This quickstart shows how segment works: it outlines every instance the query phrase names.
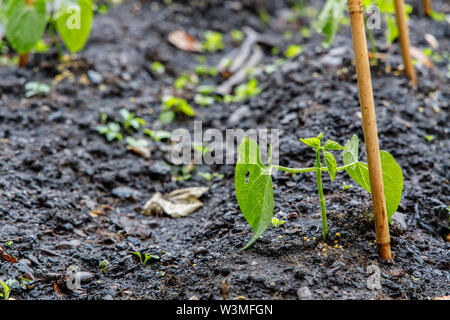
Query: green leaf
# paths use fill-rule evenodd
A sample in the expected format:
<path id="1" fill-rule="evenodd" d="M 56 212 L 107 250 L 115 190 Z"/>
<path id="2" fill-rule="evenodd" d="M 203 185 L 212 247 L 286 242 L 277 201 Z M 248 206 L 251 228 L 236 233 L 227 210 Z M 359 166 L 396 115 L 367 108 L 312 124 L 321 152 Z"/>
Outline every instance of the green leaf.
<path id="1" fill-rule="evenodd" d="M 388 44 L 392 44 L 395 40 L 398 37 L 399 33 L 398 27 L 395 18 L 391 15 L 386 15 L 386 21 L 387 25 L 386 34 L 386 40 Z"/>
<path id="2" fill-rule="evenodd" d="M 328 169 L 328 172 L 332 181 L 334 181 L 334 180 L 336 176 L 336 171 L 337 165 L 336 161 L 334 157 L 330 152 L 323 150 L 323 154 L 327 169 Z"/>
<path id="3" fill-rule="evenodd" d="M 174 120 L 175 114 L 174 112 L 169 110 L 170 111 L 164 111 L 159 114 L 159 120 L 164 124 L 168 124 L 172 122 Z"/>
<path id="4" fill-rule="evenodd" d="M 331 140 L 327 140 L 324 145 L 323 147 L 324 149 L 333 150 L 343 150 L 346 148 L 340 145 L 340 144 L 336 142 Z"/>
<path id="5" fill-rule="evenodd" d="M 299 140 L 305 144 L 311 147 L 315 148 L 319 148 L 321 144 L 320 139 L 314 137 L 312 138 L 308 138 L 304 139 L 300 138 Z"/>
<path id="6" fill-rule="evenodd" d="M 382 150 L 380 153 L 382 171 L 385 197 L 388 221 L 391 223 L 391 217 L 396 211 L 401 200 L 403 185 L 403 175 L 400 167 L 392 156 L 387 152 Z M 358 164 L 351 168 L 347 169 L 347 171 L 352 178 L 356 182 L 370 193 L 371 192 L 369 172 L 367 164 L 358 162 Z M 348 149 L 344 151 L 344 165 L 346 165 L 357 161 L 358 153 L 358 139 L 355 134 L 350 141 L 348 141 L 346 145 Z"/>
<path id="7" fill-rule="evenodd" d="M 370 185 L 370 181 L 368 177 L 368 168 L 366 164 L 358 161 L 359 145 L 359 140 L 357 136 L 353 135 L 352 137 L 345 145 L 346 148 L 343 153 L 343 161 L 344 165 L 346 165 L 357 162 L 357 164 L 351 168 L 345 169 L 350 176 L 356 182 L 366 190 L 370 193 L 371 191 Z"/>
<path id="8" fill-rule="evenodd" d="M 23 54 L 28 52 L 35 47 L 35 46 L 41 38 L 45 30 L 46 22 L 46 9 L 45 0 L 36 0 L 32 6 L 27 6 L 25 0 L 12 0 L 8 8 L 6 15 L 7 19 L 6 28 L 6 37 L 16 52 Z"/>
<path id="9" fill-rule="evenodd" d="M 66 46 L 72 53 L 80 51 L 85 45 L 90 33 L 93 19 L 93 5 L 92 0 L 64 0 L 59 8 L 57 12 L 56 26 L 57 30 Z"/>
<path id="10" fill-rule="evenodd" d="M 236 194 L 239 206 L 249 224 L 253 230 L 253 236 L 243 249 L 247 248 L 257 240 L 271 223 L 273 215 L 274 204 L 272 183 L 271 174 L 271 167 L 267 167 L 263 165 L 260 159 L 260 155 L 258 146 L 256 142 L 247 137 L 240 145 L 238 149 L 238 160 L 235 173 L 235 184 Z"/>
<path id="11" fill-rule="evenodd" d="M 319 15 L 317 23 L 317 28 L 325 35 L 325 39 L 324 46 L 329 47 L 333 41 L 336 34 L 339 28 L 340 23 L 344 15 L 347 3 L 346 4 L 346 0 L 327 0 L 324 6 Z"/>

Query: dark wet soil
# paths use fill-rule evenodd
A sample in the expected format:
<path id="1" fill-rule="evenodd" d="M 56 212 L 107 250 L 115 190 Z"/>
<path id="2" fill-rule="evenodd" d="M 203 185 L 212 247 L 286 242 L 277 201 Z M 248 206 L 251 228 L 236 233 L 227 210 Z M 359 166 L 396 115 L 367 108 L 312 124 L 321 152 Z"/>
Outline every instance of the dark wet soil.
<path id="1" fill-rule="evenodd" d="M 327 176 L 324 182 L 330 236 L 325 249 L 321 236 L 320 208 L 313 175 L 305 174 L 293 177 L 280 174 L 274 176 L 275 215 L 287 222 L 280 228 L 271 228 L 247 251 L 238 250 L 250 239 L 251 231 L 238 207 L 234 191 L 234 167 L 230 165 L 197 166 L 190 180 L 177 181 L 164 163 L 168 163 L 165 142 L 151 142 L 152 156 L 147 160 L 126 150 L 126 141 L 108 143 L 95 129 L 102 111 L 111 117 L 119 117 L 119 110 L 124 107 L 145 119 L 152 129 L 193 128 L 193 120 L 179 116 L 174 123 L 164 126 L 157 122 L 161 96 L 171 92 L 174 79 L 198 65 L 198 54 L 181 51 L 167 43 L 168 32 L 183 28 L 199 39 L 206 28 L 225 33 L 226 50 L 206 56 L 208 65 L 215 65 L 223 55 L 234 47 L 228 32 L 248 26 L 270 37 L 280 37 L 285 30 L 294 30 L 294 38 L 284 41 L 283 48 L 290 43 L 300 43 L 306 48 L 301 55 L 285 63 L 278 71 L 257 77 L 263 89 L 261 94 L 239 103 L 216 103 L 207 107 L 195 106 L 204 129 L 211 128 L 280 128 L 280 156 L 282 165 L 311 166 L 315 156 L 297 140 L 325 130 L 325 137 L 343 143 L 354 134 L 363 136 L 349 26 L 343 26 L 330 52 L 320 46 L 322 36 L 313 33 L 312 38 L 302 38 L 297 30 L 313 20 L 304 16 L 291 23 L 279 17 L 288 7 L 288 1 L 242 1 L 242 7 L 234 1 L 176 1 L 171 5 L 130 1 L 95 19 L 92 35 L 84 51 L 66 63 L 59 63 L 54 52 L 31 56 L 28 68 L 3 67 L 0 71 L 0 246 L 4 249 L 0 261 L 0 276 L 2 280 L 27 278 L 29 282 L 13 288 L 11 297 L 22 299 L 222 299 L 223 282 L 229 299 L 241 296 L 251 299 L 427 299 L 449 295 L 449 243 L 444 238 L 448 236 L 449 206 L 449 105 L 448 58 L 429 69 L 417 64 L 420 85 L 412 90 L 398 69 L 401 64 L 398 44 L 386 49 L 382 32 L 375 32 L 380 51 L 389 55 L 372 69 L 380 145 L 394 156 L 402 168 L 405 179 L 403 198 L 391 228 L 393 260 L 385 263 L 377 255 L 370 196 L 355 184 L 344 192 L 343 184 L 353 184 L 344 173 L 332 183 Z M 139 211 L 154 192 L 166 192 L 183 187 L 209 185 L 197 171 L 224 173 L 224 178 L 213 182 L 210 191 L 200 199 L 205 205 L 188 217 L 175 219 L 165 216 L 144 216 Z M 421 16 L 416 8 L 410 22 L 412 45 L 421 48 L 429 46 L 423 36 L 431 33 L 439 42 L 438 54 L 448 57 L 450 29 L 448 22 L 436 22 Z M 48 97 L 24 98 L 24 83 L 37 80 L 50 84 L 57 74 L 66 74 Z M 66 281 L 66 270 L 74 265 L 84 272 L 81 290 L 70 290 Z M 377 265 L 381 271 L 381 290 L 369 290 L 367 285 L 369 265 Z M 152 260 L 144 266 L 130 251 L 159 255 L 161 260 Z M 154 76 L 148 67 L 156 59 L 166 65 L 166 74 Z M 257 13 L 263 7 L 273 18 L 263 25 Z M 435 10 L 450 13 L 449 3 L 435 0 Z M 90 81 L 86 81 L 88 71 L 96 71 Z M 100 263 L 106 260 L 109 266 L 102 272 Z M 215 84 L 222 80 L 219 76 L 208 80 Z M 266 52 L 266 63 L 276 59 Z M 103 211 L 96 217 L 91 215 L 92 210 Z M 186 96 L 192 103 L 192 93 Z M 313 7 L 320 8 L 319 0 Z"/>

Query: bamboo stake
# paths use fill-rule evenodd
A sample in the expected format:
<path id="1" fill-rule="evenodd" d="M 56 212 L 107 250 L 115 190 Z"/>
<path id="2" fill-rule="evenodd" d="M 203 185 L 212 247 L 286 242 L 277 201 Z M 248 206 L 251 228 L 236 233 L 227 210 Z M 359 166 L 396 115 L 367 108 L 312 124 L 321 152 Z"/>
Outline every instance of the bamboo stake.
<path id="1" fill-rule="evenodd" d="M 424 13 L 428 16 L 431 16 L 432 7 L 431 2 L 431 0 L 422 0 L 423 5 L 424 9 Z"/>
<path id="2" fill-rule="evenodd" d="M 369 173 L 374 214 L 376 236 L 376 240 L 378 244 L 379 254 L 383 259 L 390 259 L 391 257 L 389 228 L 388 224 L 383 184 L 376 120 L 370 70 L 364 23 L 362 0 L 347 0 L 348 9 L 350 14 L 350 18 L 356 67 L 362 116 L 365 141 L 368 160 Z"/>
<path id="3" fill-rule="evenodd" d="M 404 4 L 404 0 L 395 0 L 396 16 L 399 33 L 399 37 L 404 66 L 405 66 L 405 71 L 406 75 L 410 80 L 412 85 L 416 87 L 417 81 L 415 70 L 412 61 L 410 53 L 410 44 L 409 33 L 407 25 Z"/>

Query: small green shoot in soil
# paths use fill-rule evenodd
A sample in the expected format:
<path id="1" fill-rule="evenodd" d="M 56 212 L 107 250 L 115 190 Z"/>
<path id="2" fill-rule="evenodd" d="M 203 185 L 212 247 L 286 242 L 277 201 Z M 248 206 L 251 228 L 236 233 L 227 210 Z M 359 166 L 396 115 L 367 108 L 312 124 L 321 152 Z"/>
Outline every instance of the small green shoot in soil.
<path id="1" fill-rule="evenodd" d="M 160 260 L 160 256 L 156 255 L 152 255 L 149 253 L 144 253 L 144 256 L 142 256 L 142 254 L 136 251 L 132 251 L 134 252 L 129 252 L 132 254 L 136 256 L 143 265 L 144 265 L 148 264 L 146 263 L 153 260 Z"/>
<path id="2" fill-rule="evenodd" d="M 158 61 L 154 61 L 151 66 L 152 73 L 155 74 L 159 75 L 164 73 L 165 72 L 165 68 L 163 64 L 162 63 Z"/>
<path id="3" fill-rule="evenodd" d="M 135 117 L 135 115 L 124 108 L 123 108 L 121 109 L 120 110 L 120 114 L 122 117 L 122 125 L 125 130 L 130 133 L 132 128 L 136 130 L 138 130 L 145 125 L 145 120 L 141 118 L 137 117 Z"/>
<path id="4" fill-rule="evenodd" d="M 9 300 L 10 293 L 11 291 L 8 285 L 2 281 L 0 280 L 1 289 L 3 289 L 0 292 L 0 298 L 2 298 L 4 300 Z"/>
<path id="5" fill-rule="evenodd" d="M 26 88 L 25 97 L 29 98 L 38 95 L 43 95 L 43 96 L 47 95 L 50 91 L 50 86 L 46 84 L 41 82 L 33 81 L 34 82 L 29 82 L 25 84 L 25 90 Z"/>
<path id="6" fill-rule="evenodd" d="M 175 116 L 175 112 L 179 112 L 192 117 L 195 116 L 195 111 L 188 103 L 185 99 L 179 98 L 171 95 L 167 95 L 162 98 L 161 108 L 161 112 L 159 115 L 159 120 L 164 124 L 170 123 L 174 120 Z"/>
<path id="7" fill-rule="evenodd" d="M 243 249 L 246 249 L 258 239 L 272 222 L 274 205 L 272 181 L 271 177 L 273 170 L 280 170 L 294 174 L 311 172 L 315 173 L 317 186 L 320 202 L 322 218 L 322 238 L 326 239 L 328 232 L 325 202 L 322 184 L 322 172 L 326 171 L 333 182 L 338 172 L 346 171 L 352 179 L 370 193 L 370 185 L 368 165 L 358 160 L 359 144 L 359 138 L 355 135 L 343 146 L 331 139 L 322 144 L 323 134 L 321 133 L 316 137 L 300 139 L 303 143 L 312 148 L 315 154 L 316 161 L 314 167 L 304 168 L 291 168 L 271 164 L 271 152 L 269 148 L 268 163 L 267 167 L 261 162 L 259 150 L 257 143 L 247 137 L 240 145 L 238 151 L 238 160 L 235 173 L 235 187 L 238 203 L 247 221 L 253 229 L 253 236 Z M 401 199 L 403 184 L 403 175 L 400 167 L 389 153 L 385 151 L 380 151 L 381 164 L 383 173 L 384 190 L 386 201 L 387 216 L 390 223 L 392 215 L 396 212 Z M 335 159 L 331 151 L 338 151 L 343 150 L 343 166 L 338 167 Z M 325 163 L 325 167 L 322 166 L 322 157 Z"/>
<path id="8" fill-rule="evenodd" d="M 223 35 L 219 32 L 208 30 L 204 32 L 204 37 L 205 39 L 203 43 L 203 48 L 210 53 L 213 53 L 217 51 L 221 50 L 225 48 L 225 45 L 223 41 Z"/>
<path id="9" fill-rule="evenodd" d="M 98 125 L 96 129 L 99 134 L 104 135 L 105 135 L 106 141 L 111 142 L 115 140 L 119 140 L 119 141 L 123 139 L 123 136 L 119 129 L 121 129 L 119 124 L 114 122 L 109 122 L 108 124 L 104 125 Z"/>
<path id="10" fill-rule="evenodd" d="M 286 223 L 285 222 L 284 220 L 281 220 L 275 217 L 273 217 L 271 223 L 273 227 L 277 228 Z"/>
<path id="11" fill-rule="evenodd" d="M 294 58 L 301 54 L 303 51 L 304 50 L 302 46 L 293 44 L 290 44 L 286 49 L 284 53 L 285 57 L 289 59 L 292 58 Z"/>

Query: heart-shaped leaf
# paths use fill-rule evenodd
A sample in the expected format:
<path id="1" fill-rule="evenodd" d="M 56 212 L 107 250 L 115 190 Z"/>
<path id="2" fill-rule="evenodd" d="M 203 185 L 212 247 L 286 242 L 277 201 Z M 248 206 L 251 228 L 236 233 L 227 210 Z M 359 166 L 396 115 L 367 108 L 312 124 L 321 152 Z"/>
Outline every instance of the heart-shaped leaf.
<path id="1" fill-rule="evenodd" d="M 334 181 L 334 180 L 336 176 L 336 171 L 337 165 L 336 161 L 334 157 L 330 152 L 323 150 L 323 154 L 328 172 L 332 181 Z"/>
<path id="2" fill-rule="evenodd" d="M 63 1 L 57 12 L 56 27 L 58 32 L 67 48 L 73 53 L 81 50 L 85 45 L 90 33 L 93 19 L 92 0 L 63 0 Z"/>
<path id="3" fill-rule="evenodd" d="M 11 45 L 19 54 L 23 54 L 29 52 L 41 38 L 45 30 L 46 22 L 46 11 L 45 0 L 36 0 L 33 5 L 27 5 L 25 0 L 13 0 L 9 5 L 6 15 L 7 16 L 6 31 L 6 37 Z"/>
<path id="4" fill-rule="evenodd" d="M 382 150 L 380 153 L 384 190 L 386 205 L 387 215 L 389 223 L 391 223 L 391 217 L 396 211 L 401 200 L 403 185 L 403 176 L 401 168 L 396 162 L 392 155 L 387 152 Z M 360 162 L 356 165 L 346 170 L 353 180 L 356 182 L 370 193 L 371 192 L 369 172 L 367 164 Z M 358 146 L 359 142 L 357 136 L 355 135 L 346 144 L 347 149 L 344 152 L 343 159 L 344 165 L 350 164 L 358 161 Z"/>
<path id="5" fill-rule="evenodd" d="M 271 167 L 264 166 L 261 161 L 259 149 L 256 142 L 247 137 L 240 145 L 238 149 L 238 160 L 235 173 L 235 186 L 236 194 L 239 206 L 249 224 L 253 230 L 253 236 L 243 249 L 247 248 L 257 240 L 271 223 L 273 215 L 274 206 L 272 182 L 271 175 Z"/>

